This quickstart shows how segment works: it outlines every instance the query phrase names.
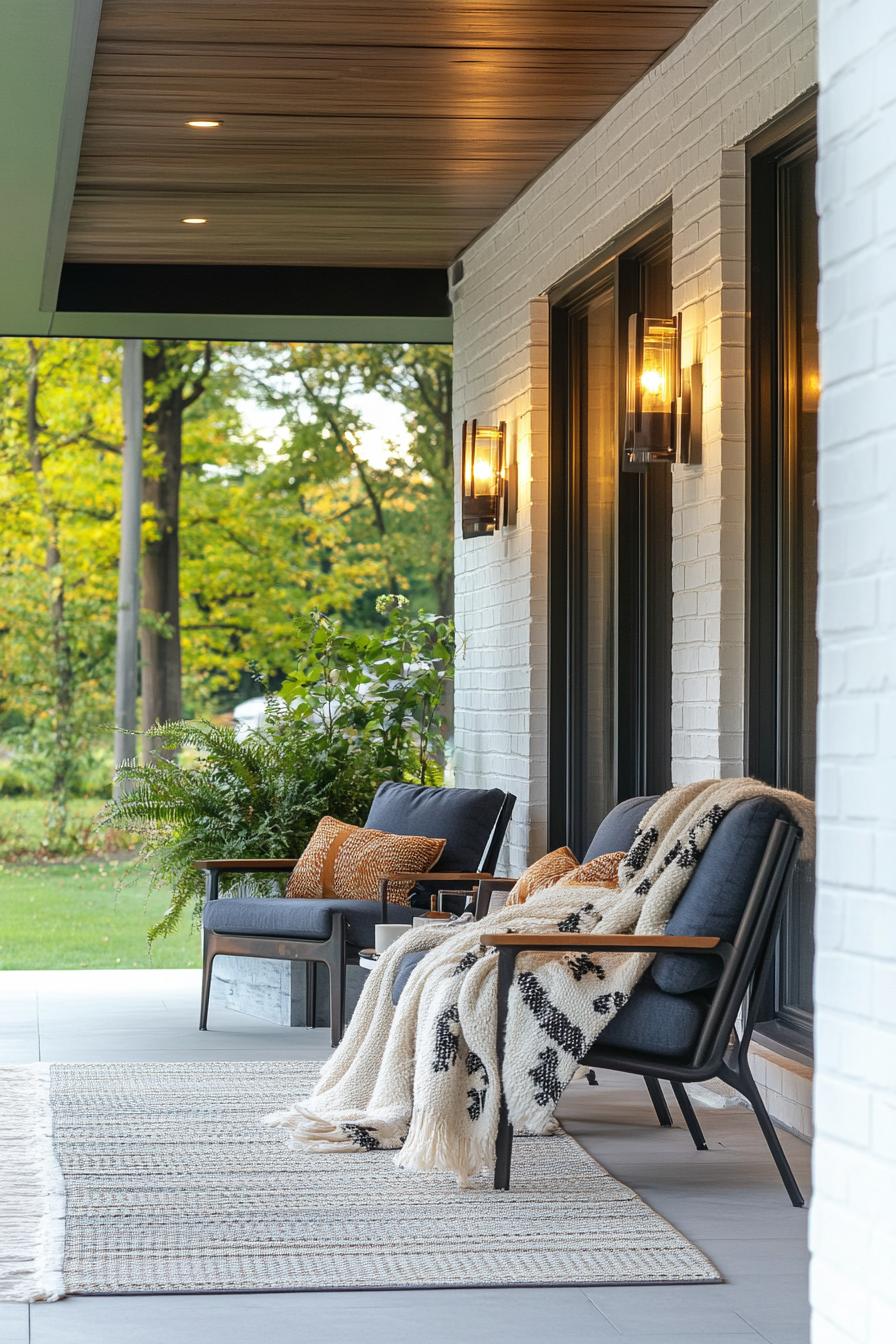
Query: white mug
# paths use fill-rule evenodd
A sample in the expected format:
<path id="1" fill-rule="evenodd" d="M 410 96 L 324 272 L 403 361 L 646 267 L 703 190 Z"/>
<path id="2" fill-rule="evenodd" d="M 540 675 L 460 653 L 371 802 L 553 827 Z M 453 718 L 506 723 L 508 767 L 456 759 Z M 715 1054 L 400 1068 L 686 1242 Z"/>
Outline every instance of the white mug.
<path id="1" fill-rule="evenodd" d="M 408 931 L 409 925 L 402 923 L 381 923 L 375 925 L 375 952 L 382 954 L 399 938 Z"/>

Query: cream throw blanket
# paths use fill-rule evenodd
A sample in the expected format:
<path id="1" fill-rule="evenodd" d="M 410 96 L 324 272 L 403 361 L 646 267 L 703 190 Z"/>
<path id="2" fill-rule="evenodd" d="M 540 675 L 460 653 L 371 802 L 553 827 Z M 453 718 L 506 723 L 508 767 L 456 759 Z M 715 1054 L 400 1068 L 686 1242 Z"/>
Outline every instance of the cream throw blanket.
<path id="1" fill-rule="evenodd" d="M 415 1171 L 454 1172 L 462 1185 L 493 1164 L 498 1117 L 496 1034 L 497 956 L 479 946 L 485 932 L 661 933 L 715 829 L 735 803 L 761 795 L 776 796 L 789 807 L 811 845 L 813 806 L 803 797 L 774 790 L 754 780 L 706 781 L 667 792 L 649 809 L 619 870 L 619 888 L 557 885 L 477 923 L 409 930 L 381 958 L 368 979 L 344 1039 L 324 1068 L 312 1096 L 264 1121 L 286 1128 L 293 1143 L 325 1152 L 397 1149 L 395 1164 Z M 510 1119 L 518 1132 L 551 1133 L 555 1106 L 586 1051 L 625 1003 L 652 958 L 650 954 L 617 953 L 521 953 L 510 994 L 503 1079 Z M 415 969 L 395 1007 L 391 988 L 404 955 L 431 948 Z"/>

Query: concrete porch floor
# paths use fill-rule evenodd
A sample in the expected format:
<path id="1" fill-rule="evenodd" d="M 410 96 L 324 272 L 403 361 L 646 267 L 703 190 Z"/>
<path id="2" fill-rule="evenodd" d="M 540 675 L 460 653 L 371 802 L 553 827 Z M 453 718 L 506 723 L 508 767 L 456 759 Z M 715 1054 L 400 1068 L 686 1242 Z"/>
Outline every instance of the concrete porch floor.
<path id="1" fill-rule="evenodd" d="M 726 1344 L 808 1344 L 806 1212 L 792 1209 L 750 1111 L 699 1109 L 710 1151 L 696 1152 L 673 1104 L 676 1128 L 660 1130 L 642 1084 L 618 1076 L 602 1075 L 599 1089 L 575 1083 L 558 1111 L 567 1129 L 612 1172 L 687 1235 L 715 1262 L 727 1281 L 722 1285 L 632 1288 L 447 1290 L 158 1297 L 79 1297 L 33 1306 L 0 1303 L 0 1344 L 241 1344 L 262 1334 L 283 1344 L 318 1341 L 328 1344 L 410 1344 L 424 1338 L 427 1344 L 583 1342 L 589 1344 L 651 1344 L 717 1340 Z M 199 979 L 196 971 L 77 971 L 0 973 L 0 1062 L 56 1061 L 325 1058 L 329 1051 L 326 1032 L 273 1027 L 213 1004 L 208 1033 L 197 1031 Z M 784 1144 L 804 1193 L 808 1194 L 810 1148 L 802 1140 L 783 1134 Z"/>

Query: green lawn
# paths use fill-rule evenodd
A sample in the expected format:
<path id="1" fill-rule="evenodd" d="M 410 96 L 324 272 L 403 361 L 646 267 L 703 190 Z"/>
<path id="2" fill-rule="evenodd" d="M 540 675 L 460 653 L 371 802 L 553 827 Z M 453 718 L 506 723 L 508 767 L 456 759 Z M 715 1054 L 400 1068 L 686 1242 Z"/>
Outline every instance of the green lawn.
<path id="1" fill-rule="evenodd" d="M 128 864 L 90 857 L 69 862 L 0 862 L 0 970 L 43 969 L 190 967 L 199 966 L 199 934 L 186 923 L 168 938 L 157 940 L 150 955 L 145 932 L 164 910 L 164 895 L 157 892 L 149 906 L 146 899 L 146 881 L 130 880 L 120 891 L 117 884 Z M 3 800 L 5 812 L 11 800 Z"/>

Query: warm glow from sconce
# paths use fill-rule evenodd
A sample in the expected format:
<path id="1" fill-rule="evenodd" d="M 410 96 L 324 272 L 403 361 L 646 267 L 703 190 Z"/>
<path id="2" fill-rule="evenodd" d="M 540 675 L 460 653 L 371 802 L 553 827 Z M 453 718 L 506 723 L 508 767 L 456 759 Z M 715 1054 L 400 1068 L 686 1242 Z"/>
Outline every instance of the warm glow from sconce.
<path id="1" fill-rule="evenodd" d="M 662 373 L 658 370 L 645 370 L 641 376 L 641 388 L 650 395 L 662 399 L 665 394 L 665 379 Z"/>
<path id="2" fill-rule="evenodd" d="M 206 217 L 193 216 L 195 217 L 186 217 L 182 218 L 181 223 L 188 225 L 203 225 L 208 222 Z"/>
<path id="3" fill-rule="evenodd" d="M 221 123 L 220 120 L 212 119 L 197 119 L 188 120 L 185 124 L 190 127 L 197 129 L 211 129 L 220 127 Z"/>
<path id="4" fill-rule="evenodd" d="M 804 401 L 810 409 L 814 409 L 817 405 L 819 400 L 821 389 L 820 377 L 817 370 L 812 370 L 807 373 L 804 379 L 803 394 Z"/>

